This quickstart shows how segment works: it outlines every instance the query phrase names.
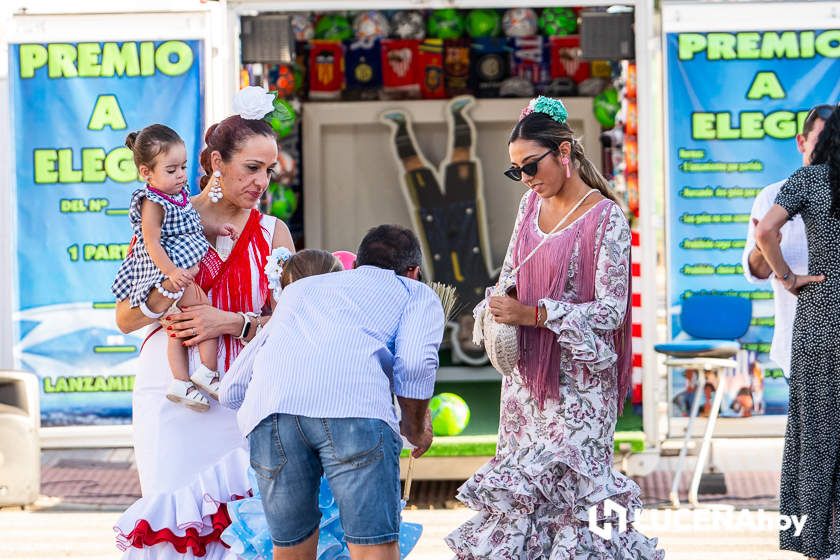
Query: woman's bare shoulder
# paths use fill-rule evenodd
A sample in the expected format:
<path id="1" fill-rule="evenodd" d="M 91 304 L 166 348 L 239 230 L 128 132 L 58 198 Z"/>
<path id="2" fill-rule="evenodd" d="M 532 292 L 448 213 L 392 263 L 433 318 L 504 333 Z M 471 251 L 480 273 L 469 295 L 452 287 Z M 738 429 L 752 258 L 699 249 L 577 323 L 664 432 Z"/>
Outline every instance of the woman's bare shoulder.
<path id="1" fill-rule="evenodd" d="M 295 252 L 294 242 L 291 235 L 289 228 L 283 220 L 275 219 L 274 230 L 272 240 L 272 248 L 285 247 L 292 252 Z"/>

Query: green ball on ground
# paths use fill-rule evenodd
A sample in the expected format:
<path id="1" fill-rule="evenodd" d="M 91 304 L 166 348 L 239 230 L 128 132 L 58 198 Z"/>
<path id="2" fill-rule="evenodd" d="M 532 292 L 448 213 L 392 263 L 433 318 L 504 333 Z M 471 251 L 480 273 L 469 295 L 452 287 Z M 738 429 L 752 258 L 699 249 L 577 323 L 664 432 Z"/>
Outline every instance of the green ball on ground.
<path id="1" fill-rule="evenodd" d="M 470 410 L 466 402 L 459 395 L 452 393 L 441 393 L 433 397 L 429 403 L 429 407 L 431 414 L 433 432 L 435 436 L 454 436 L 462 433 L 469 423 L 470 417 Z"/>

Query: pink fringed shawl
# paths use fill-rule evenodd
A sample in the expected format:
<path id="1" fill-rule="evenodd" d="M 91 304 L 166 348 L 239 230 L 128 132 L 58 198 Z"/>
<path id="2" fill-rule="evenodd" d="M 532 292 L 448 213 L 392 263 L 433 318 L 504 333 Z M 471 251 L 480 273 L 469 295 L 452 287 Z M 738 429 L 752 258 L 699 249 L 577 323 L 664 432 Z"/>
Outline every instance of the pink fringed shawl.
<path id="1" fill-rule="evenodd" d="M 598 257 L 608 221 L 607 216 L 599 228 L 600 217 L 611 210 L 612 201 L 603 200 L 567 228 L 553 235 L 519 270 L 516 282 L 518 300 L 526 305 L 535 306 L 539 300 L 544 298 L 577 304 L 595 301 L 595 280 Z M 541 409 L 547 398 L 559 399 L 561 349 L 552 330 L 520 325 L 519 334 L 520 355 L 518 367 L 525 385 L 537 400 Z M 618 413 L 621 414 L 631 379 L 632 368 L 630 285 L 630 276 L 628 271 L 627 306 L 623 321 L 612 334 L 615 350 L 617 354 Z M 534 224 L 538 208 L 538 196 L 532 195 L 527 202 L 513 253 L 515 266 L 542 240 L 542 234 L 536 231 Z M 578 239 L 580 245 L 577 260 L 577 270 L 569 270 L 575 246 Z M 577 298 L 570 301 L 565 293 L 567 277 Z"/>

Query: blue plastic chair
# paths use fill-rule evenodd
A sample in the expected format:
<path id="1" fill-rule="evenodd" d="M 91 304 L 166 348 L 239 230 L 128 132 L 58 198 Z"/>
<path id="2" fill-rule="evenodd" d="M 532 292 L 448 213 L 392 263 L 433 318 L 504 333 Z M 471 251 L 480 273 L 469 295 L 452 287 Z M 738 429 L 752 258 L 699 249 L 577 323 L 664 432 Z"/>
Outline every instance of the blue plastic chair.
<path id="1" fill-rule="evenodd" d="M 736 358 L 740 350 L 738 339 L 745 335 L 750 326 L 752 315 L 752 303 L 749 299 L 733 296 L 709 295 L 696 295 L 683 300 L 680 316 L 681 335 L 672 341 L 653 346 L 657 352 L 669 356 L 664 365 L 670 367 L 690 368 L 717 373 L 718 385 L 712 405 L 688 495 L 690 505 L 697 506 L 700 481 L 708 456 L 715 423 L 720 409 L 724 392 L 722 370 L 737 370 L 739 362 Z M 681 450 L 669 497 L 674 507 L 679 507 L 679 483 L 690 443 L 693 423 L 697 416 L 704 384 L 698 380 Z"/>

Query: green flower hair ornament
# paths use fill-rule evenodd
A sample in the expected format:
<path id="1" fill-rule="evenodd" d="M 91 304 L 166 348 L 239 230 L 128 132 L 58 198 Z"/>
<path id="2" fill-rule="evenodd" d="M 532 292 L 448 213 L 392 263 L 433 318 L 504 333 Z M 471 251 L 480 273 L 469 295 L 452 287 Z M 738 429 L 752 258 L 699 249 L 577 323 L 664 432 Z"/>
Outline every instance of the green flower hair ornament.
<path id="1" fill-rule="evenodd" d="M 530 101 L 528 105 L 523 109 L 520 115 L 520 120 L 534 112 L 542 113 L 547 115 L 554 120 L 565 125 L 568 117 L 568 113 L 566 107 L 560 100 L 543 96 L 539 96 Z"/>

